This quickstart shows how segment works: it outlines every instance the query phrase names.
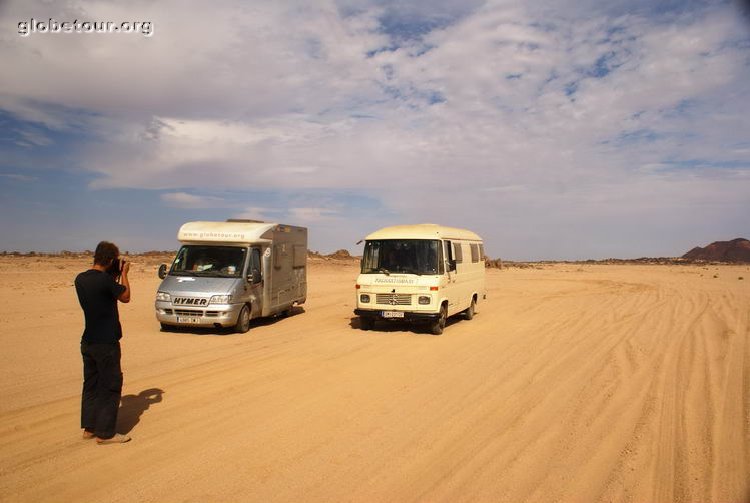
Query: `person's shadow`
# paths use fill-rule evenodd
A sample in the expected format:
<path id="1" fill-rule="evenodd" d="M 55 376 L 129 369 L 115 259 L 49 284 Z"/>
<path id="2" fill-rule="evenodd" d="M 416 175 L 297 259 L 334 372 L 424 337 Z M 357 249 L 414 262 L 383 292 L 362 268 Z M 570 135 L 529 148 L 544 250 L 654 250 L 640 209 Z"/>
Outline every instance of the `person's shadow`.
<path id="1" fill-rule="evenodd" d="M 127 434 L 139 423 L 141 415 L 153 404 L 161 402 L 164 391 L 158 388 L 153 388 L 142 391 L 137 395 L 126 395 L 122 396 L 117 421 L 117 433 Z"/>

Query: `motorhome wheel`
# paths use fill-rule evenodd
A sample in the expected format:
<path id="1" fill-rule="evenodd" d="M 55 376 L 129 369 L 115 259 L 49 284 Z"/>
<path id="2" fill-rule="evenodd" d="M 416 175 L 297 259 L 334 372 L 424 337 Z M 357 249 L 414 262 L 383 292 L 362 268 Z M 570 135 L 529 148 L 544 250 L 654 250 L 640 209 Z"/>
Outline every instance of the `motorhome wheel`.
<path id="1" fill-rule="evenodd" d="M 240 333 L 245 333 L 249 330 L 250 326 L 250 310 L 248 306 L 244 305 L 240 312 L 237 322 L 235 326 L 235 330 Z"/>

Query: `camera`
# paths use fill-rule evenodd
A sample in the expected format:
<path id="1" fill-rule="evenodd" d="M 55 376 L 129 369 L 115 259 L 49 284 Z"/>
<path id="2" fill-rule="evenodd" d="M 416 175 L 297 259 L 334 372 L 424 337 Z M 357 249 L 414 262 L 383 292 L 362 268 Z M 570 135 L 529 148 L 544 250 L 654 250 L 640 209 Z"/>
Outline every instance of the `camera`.
<path id="1" fill-rule="evenodd" d="M 121 276 L 123 267 L 125 262 L 124 259 L 117 258 L 113 260 L 109 267 L 107 268 L 107 272 L 111 275 L 116 279 Z"/>

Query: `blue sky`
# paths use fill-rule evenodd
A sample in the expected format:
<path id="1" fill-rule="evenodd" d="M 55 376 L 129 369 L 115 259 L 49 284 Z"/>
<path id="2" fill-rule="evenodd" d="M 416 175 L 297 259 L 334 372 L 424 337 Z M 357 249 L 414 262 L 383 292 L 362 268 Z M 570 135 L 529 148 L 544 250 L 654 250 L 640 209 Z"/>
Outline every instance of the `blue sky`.
<path id="1" fill-rule="evenodd" d="M 681 255 L 694 246 L 750 235 L 750 23 L 744 2 L 694 1 L 387 1 L 343 0 L 284 2 L 58 2 L 13 1 L 0 4 L 0 56 L 5 65 L 0 77 L 0 250 L 44 251 L 92 249 L 100 239 L 114 240 L 124 250 L 176 249 L 176 230 L 183 221 L 246 217 L 302 225 L 310 228 L 310 248 L 327 253 L 343 247 L 358 253 L 357 240 L 383 225 L 430 222 L 469 228 L 484 236 L 489 256 L 515 260 L 572 259 Z M 153 34 L 18 33 L 18 21 L 34 19 L 153 22 Z"/>

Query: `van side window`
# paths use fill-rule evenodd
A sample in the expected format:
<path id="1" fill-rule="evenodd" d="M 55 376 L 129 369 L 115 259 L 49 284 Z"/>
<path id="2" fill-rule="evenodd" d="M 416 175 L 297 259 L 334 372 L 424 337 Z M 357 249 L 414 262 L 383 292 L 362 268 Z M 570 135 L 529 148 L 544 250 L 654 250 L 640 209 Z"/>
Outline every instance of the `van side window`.
<path id="1" fill-rule="evenodd" d="M 484 260 L 485 256 L 484 251 L 483 244 L 478 244 L 479 248 L 480 260 Z"/>
<path id="2" fill-rule="evenodd" d="M 480 259 L 480 255 L 479 246 L 478 244 L 470 244 L 471 255 L 471 259 L 472 263 L 478 263 Z"/>
<path id="3" fill-rule="evenodd" d="M 463 263 L 463 254 L 462 243 L 456 242 L 454 243 L 455 253 L 455 260 L 457 264 L 459 263 Z"/>
<path id="4" fill-rule="evenodd" d="M 248 276 L 251 276 L 253 279 L 253 283 L 259 283 L 261 279 L 261 254 L 259 248 L 252 248 L 250 263 L 249 267 Z"/>
<path id="5" fill-rule="evenodd" d="M 437 252 L 438 250 L 438 274 L 442 276 L 445 272 L 444 246 L 439 246 Z"/>
<path id="6" fill-rule="evenodd" d="M 445 259 L 449 264 L 453 264 L 454 258 L 453 251 L 453 247 L 451 241 L 445 239 L 444 244 L 444 253 Z M 455 266 L 451 267 L 449 265 L 449 271 L 455 271 Z"/>

